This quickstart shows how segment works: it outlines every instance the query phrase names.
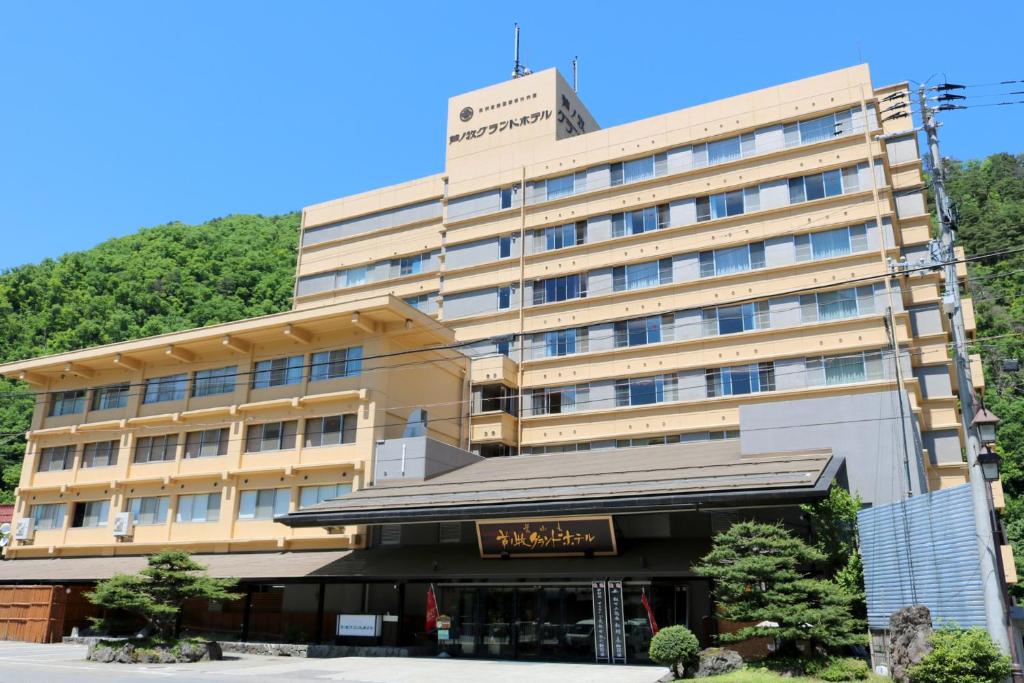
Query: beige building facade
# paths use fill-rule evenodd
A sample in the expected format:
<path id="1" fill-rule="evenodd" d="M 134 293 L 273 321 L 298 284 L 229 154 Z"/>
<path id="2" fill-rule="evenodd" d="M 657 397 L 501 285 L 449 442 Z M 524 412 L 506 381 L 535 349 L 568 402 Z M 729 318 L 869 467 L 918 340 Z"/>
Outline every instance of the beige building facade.
<path id="1" fill-rule="evenodd" d="M 409 415 L 427 394 L 437 399 L 428 433 L 433 437 L 457 445 L 463 438 L 459 405 L 468 379 L 468 361 L 449 353 L 422 349 L 452 343 L 451 333 L 394 297 L 381 295 L 310 311 L 280 314 L 41 358 L 5 366 L 7 376 L 23 379 L 40 392 L 20 481 L 14 522 L 32 520 L 27 533 L 16 534 L 6 552 L 9 559 L 63 556 L 134 555 L 170 548 L 209 553 L 355 548 L 365 544 L 365 529 L 294 530 L 274 522 L 272 518 L 365 487 L 376 441 L 402 435 Z M 119 529 L 118 514 L 128 516 L 127 530 Z"/>
<path id="2" fill-rule="evenodd" d="M 908 96 L 905 83 L 877 88 L 862 65 L 602 130 L 563 78 L 553 69 L 460 95 L 449 100 L 445 173 L 305 208 L 294 305 L 300 311 L 384 291 L 402 298 L 448 325 L 475 360 L 472 406 L 472 449 L 484 455 L 530 454 L 739 437 L 748 453 L 800 433 L 811 446 L 831 447 L 828 422 L 856 436 L 872 416 L 913 421 L 912 436 L 892 442 L 912 462 L 898 468 L 865 437 L 846 443 L 853 484 L 871 503 L 964 481 L 960 430 L 948 351 L 949 323 L 940 309 L 940 274 L 918 267 L 930 261 L 930 228 L 916 138 L 906 118 L 881 123 L 888 107 Z M 888 278 L 900 265 L 911 269 L 901 278 Z M 966 303 L 967 324 L 973 330 L 973 309 Z"/>

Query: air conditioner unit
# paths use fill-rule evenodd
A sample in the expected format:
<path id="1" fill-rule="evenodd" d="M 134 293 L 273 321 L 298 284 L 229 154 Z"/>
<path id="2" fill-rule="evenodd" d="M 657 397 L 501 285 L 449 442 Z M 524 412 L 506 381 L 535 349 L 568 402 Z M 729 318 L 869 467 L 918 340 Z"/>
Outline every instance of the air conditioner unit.
<path id="1" fill-rule="evenodd" d="M 34 534 L 34 527 L 32 518 L 28 517 L 19 519 L 15 530 L 14 539 L 21 541 L 27 541 L 31 540 Z"/>
<path id="2" fill-rule="evenodd" d="M 120 512 L 115 514 L 112 530 L 113 536 L 118 537 L 126 537 L 131 535 L 132 531 L 132 523 L 131 514 L 128 512 Z"/>

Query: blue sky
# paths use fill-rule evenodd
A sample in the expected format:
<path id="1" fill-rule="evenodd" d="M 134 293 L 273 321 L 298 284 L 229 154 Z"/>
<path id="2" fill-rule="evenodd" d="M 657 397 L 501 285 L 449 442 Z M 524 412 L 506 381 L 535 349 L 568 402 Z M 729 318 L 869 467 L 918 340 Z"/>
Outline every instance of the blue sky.
<path id="1" fill-rule="evenodd" d="M 52 257 L 171 220 L 194 222 L 241 211 L 270 214 L 442 170 L 447 97 L 509 77 L 513 21 L 521 22 L 525 62 L 536 70 L 555 65 L 567 73 L 573 55 L 580 55 L 580 94 L 602 126 L 614 125 L 868 60 L 876 85 L 946 73 L 948 80 L 972 85 L 1024 77 L 1020 39 L 1024 2 L 1000 2 L 712 3 L 669 2 L 511 3 L 259 2 L 148 0 L 144 2 L 7 2 L 0 11 L 0 269 Z M 944 116 L 943 153 L 961 158 L 1024 150 L 1024 106 L 982 108 Z M 978 96 L 1023 88 L 975 88 Z M 942 22 L 937 29 L 924 23 L 932 9 Z"/>

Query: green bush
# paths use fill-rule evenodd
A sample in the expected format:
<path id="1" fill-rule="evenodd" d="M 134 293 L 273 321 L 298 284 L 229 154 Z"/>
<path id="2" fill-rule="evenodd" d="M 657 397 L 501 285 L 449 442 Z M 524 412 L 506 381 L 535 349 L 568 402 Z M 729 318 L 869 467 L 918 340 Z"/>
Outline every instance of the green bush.
<path id="1" fill-rule="evenodd" d="M 1011 672 L 1010 658 L 1001 653 L 986 631 L 980 628 L 963 629 L 946 627 L 935 631 L 930 640 L 933 649 L 918 665 L 911 667 L 909 672 L 912 683 L 934 683 L 938 681 L 945 683 L 1002 683 Z"/>
<path id="2" fill-rule="evenodd" d="M 841 658 L 837 657 L 829 659 L 819 670 L 813 673 L 822 680 L 832 682 L 864 680 L 869 678 L 870 669 L 865 661 L 854 658 Z"/>
<path id="3" fill-rule="evenodd" d="M 684 667 L 695 660 L 700 649 L 699 643 L 695 635 L 687 628 L 681 625 L 662 628 L 651 640 L 649 648 L 649 656 L 655 663 L 667 666 L 678 679 L 682 677 Z"/>

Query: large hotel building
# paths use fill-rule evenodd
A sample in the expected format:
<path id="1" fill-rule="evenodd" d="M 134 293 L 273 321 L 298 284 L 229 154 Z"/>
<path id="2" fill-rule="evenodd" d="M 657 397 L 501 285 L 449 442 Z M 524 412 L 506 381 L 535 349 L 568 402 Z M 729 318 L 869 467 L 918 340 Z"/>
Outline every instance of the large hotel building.
<path id="1" fill-rule="evenodd" d="M 707 581 L 690 571 L 714 534 L 738 519 L 777 519 L 805 529 L 798 505 L 823 497 L 830 485 L 847 486 L 873 505 L 964 482 L 966 474 L 938 271 L 918 267 L 930 261 L 930 227 L 916 137 L 907 118 L 884 121 L 886 109 L 908 97 L 905 83 L 876 88 L 862 65 L 605 129 L 553 68 L 450 98 L 443 173 L 309 207 L 303 211 L 293 306 L 290 312 L 2 365 L 0 374 L 25 381 L 39 394 L 17 497 L 14 535 L 0 581 L 68 586 L 64 631 L 84 624 L 83 589 L 117 571 L 133 571 L 161 547 L 191 550 L 217 575 L 240 577 L 246 597 L 236 603 L 188 606 L 185 628 L 233 639 L 398 647 L 414 654 L 644 661 L 650 630 L 641 599 L 646 594 L 659 624 L 686 623 L 706 642 L 719 629 Z M 437 632 L 423 627 L 429 585 L 444 617 Z M 376 615 L 370 637 L 359 637 L 354 615 Z"/>

